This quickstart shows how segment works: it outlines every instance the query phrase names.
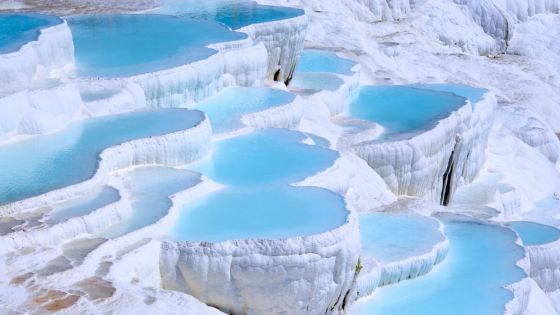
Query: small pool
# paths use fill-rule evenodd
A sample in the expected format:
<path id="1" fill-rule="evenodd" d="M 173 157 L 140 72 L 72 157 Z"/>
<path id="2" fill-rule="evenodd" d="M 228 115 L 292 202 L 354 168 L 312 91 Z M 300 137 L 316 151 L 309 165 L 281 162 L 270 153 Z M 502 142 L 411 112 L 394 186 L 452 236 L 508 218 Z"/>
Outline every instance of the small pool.
<path id="1" fill-rule="evenodd" d="M 307 177 L 329 168 L 339 156 L 338 152 L 319 146 L 306 144 L 301 142 L 307 139 L 306 135 L 299 132 L 283 129 L 263 129 L 247 134 L 215 142 L 212 154 L 203 160 L 189 167 L 193 170 L 205 174 L 211 179 L 224 185 L 237 186 L 266 186 L 291 183 L 302 180 Z"/>
<path id="2" fill-rule="evenodd" d="M 354 73 L 351 69 L 357 64 L 354 61 L 339 57 L 335 52 L 323 50 L 306 49 L 301 53 L 299 61 L 295 70 L 296 73 L 315 73 L 320 72 L 333 73 L 345 75 L 351 75 Z"/>
<path id="3" fill-rule="evenodd" d="M 362 251 L 363 255 L 373 256 L 378 261 L 382 263 L 388 263 L 403 260 L 415 256 L 421 255 L 431 251 L 432 247 L 445 240 L 439 229 L 439 224 L 435 219 L 414 214 L 381 212 L 360 214 L 359 218 L 362 243 Z"/>
<path id="4" fill-rule="evenodd" d="M 217 95 L 194 105 L 191 108 L 203 111 L 208 115 L 212 128 L 215 133 L 220 133 L 234 130 L 244 127 L 241 121 L 242 115 L 262 111 L 269 108 L 285 105 L 292 102 L 295 97 L 293 94 L 280 90 L 267 88 L 233 87 L 224 90 Z"/>
<path id="5" fill-rule="evenodd" d="M 262 187 L 251 189 L 226 188 L 210 195 L 195 203 L 185 206 L 180 218 L 170 234 L 172 238 L 181 240 L 218 242 L 227 240 L 242 239 L 273 239 L 312 235 L 328 231 L 337 228 L 345 223 L 348 215 L 343 199 L 338 195 L 321 188 L 280 186 L 278 187 Z"/>
<path id="6" fill-rule="evenodd" d="M 166 215 L 172 205 L 170 196 L 176 193 L 192 187 L 201 182 L 200 174 L 186 170 L 182 170 L 168 167 L 154 166 L 145 166 L 143 167 L 137 167 L 123 174 L 126 178 L 127 189 L 129 189 L 131 203 L 133 212 L 131 217 L 112 226 L 108 229 L 96 236 L 107 238 L 115 238 L 150 225 L 154 224 Z"/>
<path id="7" fill-rule="evenodd" d="M 450 242 L 448 257 L 430 273 L 425 276 L 378 289 L 373 296 L 355 304 L 350 310 L 350 314 L 374 315 L 378 314 L 405 315 L 411 314 L 420 315 L 443 314 L 466 315 L 494 315 L 503 313 L 505 304 L 513 298 L 512 293 L 503 287 L 518 281 L 527 276 L 521 268 L 516 266 L 516 262 L 525 256 L 523 248 L 515 244 L 516 235 L 508 229 L 493 226 L 474 223 L 453 221 L 445 221 L 445 232 Z"/>
<path id="8" fill-rule="evenodd" d="M 216 51 L 205 46 L 213 43 L 237 40 L 245 38 L 245 34 L 234 32 L 216 22 L 162 15 L 140 14 L 118 14 L 112 15 L 78 16 L 69 18 L 68 22 L 73 35 L 78 71 L 78 75 L 90 77 L 124 77 L 171 68 L 201 60 L 213 55 Z"/>
<path id="9" fill-rule="evenodd" d="M 451 93 L 416 88 L 408 86 L 394 85 L 380 85 L 378 86 L 364 86 L 356 90 L 351 97 L 349 103 L 349 114 L 354 118 L 376 122 L 385 128 L 382 138 L 386 138 L 414 133 L 431 129 L 436 125 L 438 121 L 448 116 L 453 111 L 465 105 L 466 99 Z"/>
<path id="10" fill-rule="evenodd" d="M 165 110 L 138 112 L 85 120 L 72 124 L 68 127 L 55 133 L 37 136 L 21 141 L 0 146 L 0 205 L 39 195 L 47 192 L 84 181 L 92 177 L 96 172 L 99 162 L 99 154 L 106 148 L 132 140 L 171 133 L 190 128 L 200 123 L 205 118 L 202 112 L 183 109 L 163 109 Z"/>
<path id="11" fill-rule="evenodd" d="M 483 99 L 484 95 L 488 90 L 480 88 L 472 87 L 467 85 L 459 84 L 443 83 L 439 84 L 414 84 L 410 87 L 439 91 L 444 92 L 453 93 L 459 96 L 469 99 L 472 104 L 475 104 L 479 102 Z"/>
<path id="12" fill-rule="evenodd" d="M 209 0 L 205 1 L 187 0 L 164 0 L 164 4 L 159 8 L 154 11 L 156 13 L 183 16 L 196 19 L 209 20 L 220 22 L 235 30 L 253 24 L 286 19 L 296 17 L 304 14 L 303 10 L 299 9 L 266 5 L 262 5 L 252 1 L 242 0 Z"/>
<path id="13" fill-rule="evenodd" d="M 104 186 L 93 190 L 78 198 L 67 201 L 53 206 L 53 210 L 48 215 L 44 221 L 50 225 L 62 222 L 72 218 L 86 215 L 96 210 L 116 202 L 120 200 L 120 195 L 117 190 L 109 186 Z"/>
<path id="14" fill-rule="evenodd" d="M 14 14 L 0 13 L 0 54 L 4 54 L 18 51 L 21 47 L 27 43 L 38 39 L 40 34 L 40 30 L 46 28 L 60 24 L 63 22 L 59 17 L 37 14 L 28 13 L 24 14 Z"/>
<path id="15" fill-rule="evenodd" d="M 518 221 L 506 224 L 510 227 L 516 232 L 517 232 L 522 241 L 524 245 L 530 246 L 535 245 L 540 245 L 557 241 L 560 237 L 560 230 L 554 227 L 542 224 L 532 222 L 524 221 Z"/>
<path id="16" fill-rule="evenodd" d="M 335 91 L 345 82 L 334 74 L 324 73 L 316 73 L 296 72 L 293 77 L 289 84 L 290 89 L 301 90 L 320 91 L 322 90 Z"/>

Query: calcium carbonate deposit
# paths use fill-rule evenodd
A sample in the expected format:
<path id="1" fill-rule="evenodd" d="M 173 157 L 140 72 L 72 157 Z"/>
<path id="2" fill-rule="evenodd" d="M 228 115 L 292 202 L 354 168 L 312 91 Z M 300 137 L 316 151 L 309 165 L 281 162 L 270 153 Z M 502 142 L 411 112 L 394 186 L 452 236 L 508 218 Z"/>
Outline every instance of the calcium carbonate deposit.
<path id="1" fill-rule="evenodd" d="M 423 314 L 468 315 L 560 315 L 560 0 L 207 0 L 0 0 L 0 314 L 59 314 L 406 315 Z"/>

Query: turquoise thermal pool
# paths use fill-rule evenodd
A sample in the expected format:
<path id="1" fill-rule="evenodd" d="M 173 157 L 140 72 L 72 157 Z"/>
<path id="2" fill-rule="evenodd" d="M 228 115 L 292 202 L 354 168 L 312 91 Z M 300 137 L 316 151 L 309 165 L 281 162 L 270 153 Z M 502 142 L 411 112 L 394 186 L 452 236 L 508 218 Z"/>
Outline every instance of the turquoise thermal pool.
<path id="1" fill-rule="evenodd" d="M 226 188 L 211 194 L 194 203 L 184 207 L 180 218 L 170 234 L 172 238 L 181 240 L 218 242 L 227 240 L 242 239 L 273 239 L 312 235 L 332 230 L 344 224 L 348 214 L 343 199 L 338 195 L 321 188 L 281 186 L 282 187 L 268 187 L 249 189 Z"/>
<path id="2" fill-rule="evenodd" d="M 99 155 L 105 149 L 131 140 L 167 134 L 190 128 L 200 123 L 205 118 L 202 112 L 183 109 L 166 109 L 162 110 L 138 112 L 79 121 L 60 131 L 7 144 L 0 146 L 0 205 L 35 196 L 87 180 L 95 174 L 99 164 Z"/>
<path id="3" fill-rule="evenodd" d="M 20 49 L 24 45 L 29 42 L 37 40 L 42 29 L 57 25 L 63 22 L 59 17 L 37 14 L 28 13 L 22 14 L 12 14 L 0 13 L 0 54 L 4 54 L 14 52 Z"/>
<path id="4" fill-rule="evenodd" d="M 156 13 L 183 16 L 195 19 L 218 21 L 234 30 L 253 24 L 268 22 L 296 17 L 304 14 L 303 10 L 294 8 L 262 5 L 252 1 L 241 0 L 237 1 L 219 0 L 200 1 L 190 0 L 164 0 L 163 5 L 154 11 Z"/>
<path id="5" fill-rule="evenodd" d="M 363 255 L 373 256 L 378 262 L 387 263 L 402 260 L 427 253 L 436 245 L 445 240 L 439 229 L 439 224 L 435 219 L 414 214 L 382 212 L 360 214 L 359 218 Z"/>
<path id="6" fill-rule="evenodd" d="M 124 172 L 129 192 L 129 198 L 132 208 L 132 216 L 127 219 L 112 226 L 108 229 L 98 235 L 105 238 L 115 238 L 150 225 L 154 224 L 166 215 L 172 205 L 171 196 L 176 193 L 192 187 L 200 183 L 200 174 L 186 170 L 182 170 L 168 167 L 154 166 L 143 166 Z"/>
<path id="7" fill-rule="evenodd" d="M 245 34 L 234 32 L 216 22 L 162 15 L 138 14 L 77 16 L 67 19 L 73 35 L 79 75 L 91 77 L 126 77 L 176 67 L 204 59 L 217 52 L 204 46 L 215 43 L 237 40 L 247 38 Z"/>
<path id="8" fill-rule="evenodd" d="M 560 239 L 560 230 L 554 227 L 542 224 L 532 222 L 524 221 L 518 221 L 506 224 L 511 228 L 518 234 L 522 241 L 524 245 L 532 246 L 533 245 L 540 245 L 556 241 Z"/>
<path id="9" fill-rule="evenodd" d="M 205 174 L 211 179 L 224 185 L 250 187 L 293 183 L 315 174 L 330 167 L 339 156 L 337 152 L 323 147 L 301 143 L 308 137 L 301 133 L 284 129 L 263 129 L 247 134 L 215 142 L 212 154 L 201 161 L 189 166 L 192 170 Z"/>
<path id="10" fill-rule="evenodd" d="M 363 314 L 372 315 L 381 314 L 404 315 L 412 314 L 419 315 L 444 314 L 467 315 L 477 314 L 482 315 L 502 314 L 506 303 L 513 298 L 513 294 L 503 287 L 518 281 L 527 276 L 523 270 L 516 266 L 516 262 L 524 257 L 524 249 L 515 244 L 516 236 L 511 230 L 495 226 L 467 222 L 445 221 L 445 232 L 450 242 L 449 252 L 446 259 L 425 276 L 377 289 L 373 296 L 355 304 L 349 312 L 355 315 Z"/>
<path id="11" fill-rule="evenodd" d="M 339 57 L 335 52 L 323 50 L 306 49 L 301 53 L 300 58 L 295 70 L 296 73 L 307 73 L 311 72 L 314 73 L 323 72 L 340 74 L 345 75 L 352 75 L 354 72 L 350 70 L 357 64 L 354 61 Z"/>
<path id="12" fill-rule="evenodd" d="M 391 85 L 382 85 L 378 86 L 363 86 L 354 92 L 349 103 L 349 114 L 354 118 L 375 122 L 386 128 L 382 137 L 386 138 L 405 135 L 427 130 L 433 128 L 438 121 L 449 116 L 451 112 L 465 105 L 466 99 L 451 93 L 415 88 L 409 86 Z"/>
<path id="13" fill-rule="evenodd" d="M 217 95 L 194 105 L 190 108 L 201 110 L 208 115 L 212 128 L 215 133 L 220 133 L 234 130 L 243 127 L 241 120 L 243 115 L 260 111 L 270 108 L 288 104 L 294 100 L 295 96 L 292 94 L 281 90 L 266 88 L 233 87 L 224 90 Z"/>

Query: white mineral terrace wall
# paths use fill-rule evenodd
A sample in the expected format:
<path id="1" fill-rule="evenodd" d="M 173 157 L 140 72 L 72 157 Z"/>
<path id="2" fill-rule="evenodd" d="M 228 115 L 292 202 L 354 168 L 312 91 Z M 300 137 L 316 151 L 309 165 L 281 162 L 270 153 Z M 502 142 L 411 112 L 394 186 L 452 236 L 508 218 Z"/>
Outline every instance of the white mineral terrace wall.
<path id="1" fill-rule="evenodd" d="M 525 246 L 531 263 L 530 274 L 531 276 L 546 293 L 552 293 L 559 292 L 560 288 L 560 239 L 553 242 L 541 245 Z"/>
<path id="2" fill-rule="evenodd" d="M 227 241 L 219 243 L 178 241 L 164 241 L 161 248 L 160 265 L 163 287 L 184 292 L 193 296 L 205 303 L 232 314 L 339 314 L 350 301 L 354 284 L 355 270 L 359 255 L 360 243 L 356 216 L 350 212 L 347 223 L 337 229 L 318 235 L 277 240 L 257 240 Z"/>
<path id="3" fill-rule="evenodd" d="M 61 24 L 40 30 L 40 34 L 37 40 L 28 43 L 23 46 L 16 52 L 5 54 L 0 54 L 0 92 L 5 91 L 11 91 L 23 86 L 27 86 L 35 80 L 47 78 L 64 76 L 74 69 L 74 49 L 71 32 L 65 21 Z"/>
<path id="4" fill-rule="evenodd" d="M 306 14 L 288 19 L 250 25 L 242 28 L 239 31 L 246 33 L 257 42 L 262 42 L 267 48 L 268 55 L 267 78 L 279 81 L 286 82 L 290 80 L 292 76 L 301 52 L 304 47 L 304 43 L 308 22 Z"/>
<path id="5" fill-rule="evenodd" d="M 449 248 L 449 242 L 443 233 L 443 224 L 439 223 L 439 229 L 443 238 L 441 241 L 436 244 L 428 251 L 420 255 L 412 257 L 399 261 L 392 262 L 384 264 L 377 261 L 370 257 L 364 257 L 362 254 L 362 264 L 364 267 L 360 273 L 357 280 L 357 298 L 365 297 L 373 293 L 378 286 L 388 285 L 415 278 L 429 273 L 433 267 L 441 262 L 446 258 Z"/>
<path id="6" fill-rule="evenodd" d="M 456 187 L 473 180 L 485 160 L 485 150 L 494 115 L 496 100 L 494 94 L 486 93 L 483 100 L 473 106 L 469 103 L 452 113 L 446 118 L 442 120 L 432 129 L 405 140 L 381 142 L 370 141 L 352 145 L 348 148 L 362 158 L 383 178 L 391 190 L 397 195 L 424 196 L 433 201 L 439 202 L 443 199 L 444 181 L 444 175 L 451 163 L 452 175 L 446 192 L 451 197 Z"/>

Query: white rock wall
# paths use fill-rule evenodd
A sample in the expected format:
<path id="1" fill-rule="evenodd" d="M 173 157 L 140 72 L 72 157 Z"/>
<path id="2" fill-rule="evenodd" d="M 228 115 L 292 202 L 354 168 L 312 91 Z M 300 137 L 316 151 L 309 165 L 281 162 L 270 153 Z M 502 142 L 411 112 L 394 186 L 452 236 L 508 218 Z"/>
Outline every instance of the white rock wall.
<path id="1" fill-rule="evenodd" d="M 438 202 L 442 199 L 443 176 L 448 166 L 452 152 L 454 165 L 451 186 L 451 195 L 457 186 L 470 182 L 478 172 L 484 161 L 486 144 L 494 115 L 496 100 L 492 94 L 486 93 L 484 100 L 472 106 L 468 104 L 451 113 L 448 117 L 442 120 L 432 129 L 406 140 L 382 142 L 364 142 L 351 145 L 348 149 L 362 158 L 383 178 L 393 193 L 397 195 L 424 196 L 430 200 Z"/>
<path id="2" fill-rule="evenodd" d="M 71 32 L 65 21 L 61 24 L 40 30 L 40 34 L 37 40 L 28 43 L 23 46 L 16 52 L 5 54 L 0 54 L 0 92 L 5 91 L 12 91 L 16 89 L 28 86 L 35 80 L 48 78 L 65 76 L 74 70 L 74 49 Z"/>

